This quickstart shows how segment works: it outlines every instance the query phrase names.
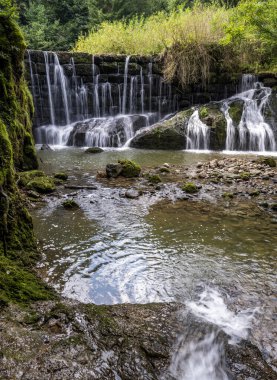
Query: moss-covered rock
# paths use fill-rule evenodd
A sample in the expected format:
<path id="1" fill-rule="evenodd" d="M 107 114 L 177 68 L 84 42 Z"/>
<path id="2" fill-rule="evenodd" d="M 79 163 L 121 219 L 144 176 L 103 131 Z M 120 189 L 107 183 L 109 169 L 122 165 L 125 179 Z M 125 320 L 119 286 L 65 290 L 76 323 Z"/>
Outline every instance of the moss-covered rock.
<path id="1" fill-rule="evenodd" d="M 79 205 L 72 199 L 68 199 L 62 203 L 62 206 L 66 209 L 70 210 L 74 209 L 78 209 L 79 207 Z"/>
<path id="2" fill-rule="evenodd" d="M 17 186 L 16 170 L 26 170 L 37 169 L 38 165 L 32 134 L 32 127 L 33 103 L 24 76 L 23 58 L 26 46 L 24 40 L 15 20 L 10 2 L 6 1 L 1 7 L 0 18 L 0 304 L 4 305 L 10 302 L 25 303 L 35 300 L 51 299 L 51 292 L 42 283 L 31 270 L 37 259 L 36 247 L 33 232 L 32 220 L 25 206 Z M 22 185 L 27 184 L 33 177 L 37 178 L 41 174 L 37 172 L 22 177 Z"/>
<path id="3" fill-rule="evenodd" d="M 66 181 L 68 178 L 68 174 L 61 172 L 60 173 L 56 173 L 54 174 L 54 178 L 62 181 Z"/>
<path id="4" fill-rule="evenodd" d="M 33 301 L 53 299 L 55 294 L 45 285 L 29 270 L 19 262 L 0 255 L 0 307 L 5 305 L 12 301 L 21 304 L 26 304 Z"/>
<path id="5" fill-rule="evenodd" d="M 26 187 L 29 190 L 33 190 L 38 192 L 42 194 L 46 194 L 49 193 L 54 192 L 56 188 L 55 185 L 54 180 L 51 178 L 46 176 L 42 176 L 40 177 L 36 177 L 29 182 L 28 183 Z"/>
<path id="6" fill-rule="evenodd" d="M 190 182 L 188 182 L 184 184 L 183 185 L 181 189 L 185 192 L 189 194 L 194 194 L 198 192 L 199 191 L 197 187 L 194 183 Z"/>
<path id="7" fill-rule="evenodd" d="M 258 161 L 270 167 L 272 167 L 272 168 L 277 166 L 276 161 L 274 157 L 266 157 L 262 158 Z"/>
<path id="8" fill-rule="evenodd" d="M 132 161 L 128 160 L 120 160 L 118 161 L 121 166 L 122 166 L 122 170 L 120 174 L 121 175 L 127 178 L 139 177 L 141 171 L 141 167 L 136 163 Z"/>
<path id="9" fill-rule="evenodd" d="M 130 145 L 135 148 L 156 149 L 178 150 L 187 148 L 187 129 L 191 117 L 196 108 L 191 108 L 180 112 L 170 119 L 156 124 L 149 128 L 143 130 L 137 134 L 131 142 Z M 209 149 L 216 150 L 222 150 L 225 148 L 226 134 L 226 129 L 227 125 L 225 117 L 218 103 L 210 103 L 199 108 L 199 116 L 201 121 L 209 127 Z"/>
<path id="10" fill-rule="evenodd" d="M 237 100 L 229 104 L 229 109 L 228 111 L 231 118 L 235 126 L 238 126 L 240 122 L 242 116 L 243 110 L 244 102 L 240 100 Z"/>
<path id="11" fill-rule="evenodd" d="M 104 152 L 104 150 L 102 148 L 98 147 L 92 147 L 87 149 L 86 148 L 85 153 L 90 154 L 98 154 Z"/>
<path id="12" fill-rule="evenodd" d="M 191 109 L 180 112 L 170 119 L 163 122 L 158 123 L 151 127 L 143 130 L 137 134 L 131 142 L 130 145 L 135 148 L 153 149 L 170 150 L 179 150 L 184 149 L 186 145 L 185 132 L 185 128 L 188 121 L 194 110 Z"/>
<path id="13" fill-rule="evenodd" d="M 45 175 L 46 174 L 42 171 L 38 170 L 31 170 L 33 171 L 29 171 L 18 173 L 19 178 L 18 182 L 19 186 L 24 187 L 26 187 L 29 182 L 34 179 L 40 177 L 44 177 Z"/>
<path id="14" fill-rule="evenodd" d="M 239 174 L 240 178 L 241 179 L 245 181 L 248 181 L 251 177 L 251 173 L 249 172 L 243 172 Z"/>
<path id="15" fill-rule="evenodd" d="M 148 181 L 149 182 L 153 184 L 157 184 L 161 182 L 162 182 L 161 177 L 157 174 L 149 174 L 149 172 L 146 176 L 146 177 Z"/>
<path id="16" fill-rule="evenodd" d="M 226 136 L 226 129 L 227 125 L 225 117 L 223 113 L 220 108 L 219 104 L 215 103 L 210 103 L 200 108 L 199 113 L 200 120 L 210 128 L 209 137 L 210 135 L 209 149 L 216 150 L 222 150 L 225 148 Z"/>

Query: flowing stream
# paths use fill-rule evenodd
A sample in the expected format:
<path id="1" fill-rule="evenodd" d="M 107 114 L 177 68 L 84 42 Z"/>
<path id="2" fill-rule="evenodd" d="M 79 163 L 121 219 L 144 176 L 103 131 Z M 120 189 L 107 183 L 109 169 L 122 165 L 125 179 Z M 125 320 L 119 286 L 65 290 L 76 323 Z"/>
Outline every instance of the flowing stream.
<path id="1" fill-rule="evenodd" d="M 212 324 L 216 327 L 197 340 L 181 337 L 170 367 L 170 375 L 174 380 L 195 379 L 226 380 L 229 376 L 224 367 L 224 354 L 217 332 L 223 330 L 230 336 L 230 340 L 234 345 L 241 338 L 247 339 L 250 333 L 253 341 L 269 356 L 274 356 L 274 335 L 277 331 L 273 328 L 276 285 L 276 250 L 277 244 L 274 221 L 267 215 L 263 215 L 246 202 L 239 211 L 222 208 L 213 203 L 159 203 L 160 197 L 145 195 L 133 201 L 124 197 L 124 187 L 110 187 L 97 183 L 98 190 L 84 190 L 72 195 L 72 191 L 64 189 L 64 196 L 68 195 L 78 202 L 80 209 L 73 212 L 65 210 L 61 205 L 64 198 L 59 199 L 53 198 L 45 207 L 34 212 L 35 232 L 40 241 L 45 257 L 39 268 L 43 277 L 65 296 L 85 302 L 100 304 L 166 302 L 182 302 L 194 317 Z M 66 148 L 58 151 L 42 151 L 38 153 L 47 172 L 65 171 L 69 173 L 71 183 L 94 184 L 96 172 L 120 157 L 134 160 L 145 166 L 154 167 L 162 162 L 181 164 L 196 163 L 201 157 L 195 153 L 127 150 L 108 150 L 97 157 L 86 155 L 79 149 Z M 208 154 L 201 156 L 202 160 L 218 156 Z"/>
<path id="2" fill-rule="evenodd" d="M 168 373 L 172 380 L 227 380 L 231 378 L 225 366 L 223 345 L 220 338 L 221 330 L 228 335 L 230 344 L 236 344 L 242 339 L 251 339 L 268 358 L 277 353 L 272 343 L 277 331 L 273 328 L 276 285 L 276 222 L 249 203 L 242 204 L 239 211 L 221 208 L 210 199 L 209 203 L 160 202 L 162 198 L 170 198 L 173 194 L 169 184 L 164 187 L 163 196 L 146 194 L 135 200 L 125 198 L 125 188 L 97 183 L 97 189 L 73 192 L 65 189 L 60 198 L 51 198 L 46 206 L 33 212 L 36 235 L 40 241 L 44 256 L 39 269 L 43 277 L 63 295 L 83 302 L 101 304 L 166 302 L 180 302 L 193 318 L 210 324 L 212 328 L 198 339 L 187 340 L 185 334 L 179 337 Z M 126 147 L 138 130 L 150 126 L 178 110 L 178 100 L 170 84 L 164 82 L 163 78 L 153 73 L 153 62 L 147 64 L 147 72 L 143 66 L 132 66 L 131 57 L 127 57 L 123 70 L 118 67 L 111 83 L 92 58 L 91 67 L 91 83 L 86 83 L 78 75 L 73 57 L 67 65 L 61 65 L 57 53 L 47 52 L 43 53 L 45 74 L 42 76 L 29 51 L 31 85 L 36 111 L 35 137 L 38 143 L 64 146 L 60 151 L 40 151 L 41 167 L 48 173 L 66 171 L 73 183 L 95 184 L 97 171 L 103 169 L 107 163 L 123 158 L 131 159 L 144 166 L 154 167 L 164 162 L 175 164 L 196 163 L 199 159 L 199 153 L 142 151 L 129 149 L 109 150 L 98 156 L 84 155 L 83 150 L 64 147 L 75 146 Z M 276 152 L 275 129 L 266 121 L 265 112 L 272 90 L 263 86 L 253 75 L 243 75 L 240 93 L 219 103 L 227 124 L 226 151 L 241 151 Z M 211 129 L 200 120 L 199 112 L 196 107 L 186 126 L 187 150 L 209 150 Z M 66 197 L 73 197 L 81 207 L 75 211 L 66 211 L 61 204 Z M 233 120 L 230 110 L 234 103 L 241 104 L 240 121 Z M 215 155 L 210 153 L 200 157 L 208 160 Z"/>

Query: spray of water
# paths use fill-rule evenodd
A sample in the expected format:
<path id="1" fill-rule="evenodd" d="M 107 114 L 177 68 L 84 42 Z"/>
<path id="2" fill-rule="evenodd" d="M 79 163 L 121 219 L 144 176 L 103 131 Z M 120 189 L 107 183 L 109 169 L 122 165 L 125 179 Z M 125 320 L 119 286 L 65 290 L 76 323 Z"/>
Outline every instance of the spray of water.
<path id="1" fill-rule="evenodd" d="M 187 308 L 192 314 L 198 318 L 214 325 L 215 327 L 211 332 L 202 337 L 189 342 L 185 336 L 180 336 L 176 349 L 173 355 L 170 367 L 169 372 L 173 379 L 180 380 L 228 380 L 229 376 L 225 364 L 223 343 L 219 338 L 218 331 L 222 330 L 230 336 L 229 344 L 237 343 L 241 339 L 247 339 L 255 311 L 242 311 L 237 313 L 228 309 L 223 297 L 217 289 L 207 288 L 200 294 L 198 301 L 192 301 L 187 303 Z"/>

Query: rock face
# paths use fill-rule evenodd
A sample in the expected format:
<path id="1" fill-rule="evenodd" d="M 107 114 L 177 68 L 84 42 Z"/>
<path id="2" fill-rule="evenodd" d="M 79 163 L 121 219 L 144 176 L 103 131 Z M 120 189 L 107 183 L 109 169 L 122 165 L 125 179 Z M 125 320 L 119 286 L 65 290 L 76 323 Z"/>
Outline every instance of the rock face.
<path id="1" fill-rule="evenodd" d="M 144 115 L 131 115 L 129 116 L 121 116 L 99 119 L 96 118 L 75 124 L 69 135 L 67 143 L 68 146 L 75 146 L 80 147 L 84 146 L 113 147 L 120 147 L 133 136 L 135 132 L 144 127 L 148 124 L 149 118 Z"/>
<path id="2" fill-rule="evenodd" d="M 17 190 L 15 174 L 15 169 L 25 170 L 37 168 L 38 162 L 36 157 L 32 135 L 32 127 L 31 120 L 33 109 L 32 102 L 28 88 L 24 78 L 23 57 L 24 57 L 25 45 L 22 35 L 11 16 L 7 15 L 5 17 L 5 12 L 1 12 L 0 18 L 1 32 L 0 71 L 0 182 L 0 255 L 12 247 L 21 249 L 24 241 L 32 243 L 32 225 L 29 214 L 23 206 Z"/>
<path id="3" fill-rule="evenodd" d="M 163 122 L 158 123 L 148 128 L 144 129 L 137 134 L 131 142 L 130 145 L 135 148 L 154 149 L 169 149 L 176 150 L 185 148 L 185 128 L 188 122 L 189 118 L 192 114 L 193 110 L 186 110 L 178 113 L 172 118 Z"/>
<path id="4" fill-rule="evenodd" d="M 192 115 L 195 114 L 195 107 L 184 111 L 178 113 L 172 118 L 156 124 L 150 127 L 138 132 L 130 144 L 133 148 L 159 149 L 178 150 L 188 148 L 188 140 L 190 140 L 194 137 L 197 142 L 197 136 L 190 136 L 190 123 L 192 120 Z M 201 136 L 201 130 L 199 133 L 203 141 L 202 146 L 196 148 L 205 149 L 204 139 L 208 140 L 207 141 L 208 148 L 214 150 L 222 150 L 225 148 L 226 134 L 226 121 L 224 115 L 220 109 L 219 105 L 214 102 L 198 108 L 197 120 L 205 124 L 207 128 L 207 132 L 206 137 Z"/>
<path id="5" fill-rule="evenodd" d="M 208 324 L 198 322 L 190 316 L 182 317 L 178 312 L 182 306 L 173 304 L 125 305 L 103 306 L 83 305 L 67 300 L 58 303 L 52 302 L 37 303 L 28 311 L 15 308 L 7 309 L 0 320 L 1 335 L 0 346 L 0 377 L 4 379 L 13 379 L 20 373 L 25 373 L 23 378 L 27 380 L 46 380 L 50 378 L 54 380 L 70 380 L 74 378 L 101 380 L 127 379 L 146 380 L 173 380 L 182 378 L 169 370 L 172 354 L 178 355 L 178 348 L 186 346 L 191 342 L 198 342 L 213 331 L 217 334 L 217 342 L 223 345 L 222 360 L 225 364 L 225 371 L 234 378 L 245 380 L 252 378 L 259 380 L 275 380 L 275 373 L 263 359 L 258 349 L 249 342 L 243 341 L 239 345 L 229 346 L 227 335 Z M 174 346 L 179 336 L 178 345 Z"/>

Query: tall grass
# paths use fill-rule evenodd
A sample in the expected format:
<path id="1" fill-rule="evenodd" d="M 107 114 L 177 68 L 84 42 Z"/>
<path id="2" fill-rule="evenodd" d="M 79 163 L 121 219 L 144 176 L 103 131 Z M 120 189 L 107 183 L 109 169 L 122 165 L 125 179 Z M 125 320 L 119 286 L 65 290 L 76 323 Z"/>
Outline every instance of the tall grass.
<path id="1" fill-rule="evenodd" d="M 177 79 L 182 86 L 200 81 L 205 82 L 209 79 L 210 71 L 215 68 L 238 70 L 247 69 L 258 70 L 267 66 L 273 67 L 276 60 L 276 31 L 277 17 L 276 0 L 241 0 L 236 8 L 227 8 L 218 2 L 204 5 L 198 0 L 192 8 L 183 9 L 182 7 L 170 13 L 161 12 L 146 18 L 135 17 L 130 21 L 104 22 L 99 29 L 79 38 L 74 50 L 94 54 L 160 55 L 163 59 L 165 78 L 169 80 Z"/>
<path id="2" fill-rule="evenodd" d="M 228 20 L 230 11 L 223 7 L 219 7 L 214 5 L 205 6 L 197 4 L 192 9 L 180 10 L 176 10 L 169 14 L 161 12 L 146 19 L 137 17 L 128 22 L 122 21 L 117 21 L 112 23 L 104 22 L 97 31 L 89 33 L 89 35 L 80 37 L 75 47 L 75 51 L 87 52 L 93 54 L 118 54 L 145 55 L 160 54 L 172 46 L 177 43 L 186 43 L 209 44 L 218 42 L 224 35 L 224 25 Z"/>

